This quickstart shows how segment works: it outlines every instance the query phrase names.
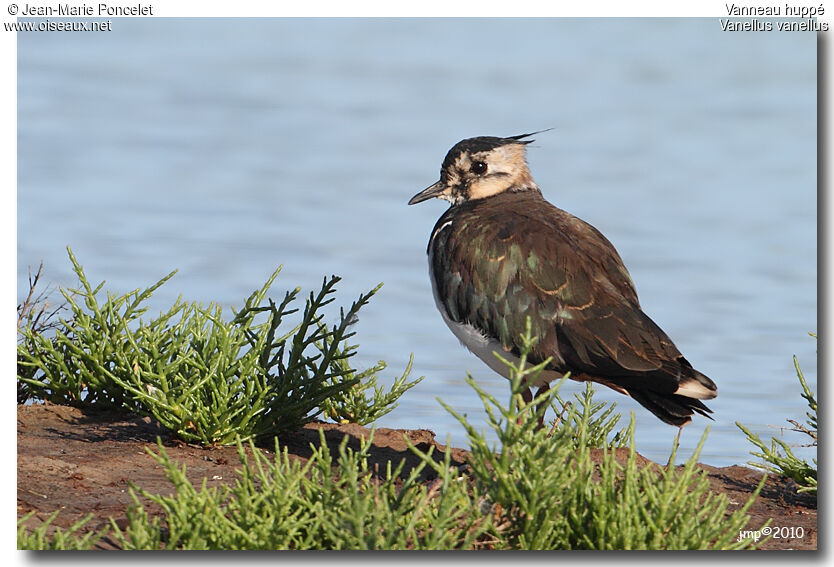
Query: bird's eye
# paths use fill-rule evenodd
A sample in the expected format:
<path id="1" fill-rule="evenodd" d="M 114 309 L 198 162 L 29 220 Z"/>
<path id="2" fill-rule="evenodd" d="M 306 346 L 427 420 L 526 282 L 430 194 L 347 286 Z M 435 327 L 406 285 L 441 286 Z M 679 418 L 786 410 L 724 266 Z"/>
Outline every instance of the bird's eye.
<path id="1" fill-rule="evenodd" d="M 480 161 L 475 161 L 471 166 L 471 171 L 476 174 L 479 175 L 486 173 L 487 169 L 487 163 Z"/>

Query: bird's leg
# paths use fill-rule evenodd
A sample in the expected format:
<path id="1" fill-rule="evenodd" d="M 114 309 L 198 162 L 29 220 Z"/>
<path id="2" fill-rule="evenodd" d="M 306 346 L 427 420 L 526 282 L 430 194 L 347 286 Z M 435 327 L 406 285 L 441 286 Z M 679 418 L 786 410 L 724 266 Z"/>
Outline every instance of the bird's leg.
<path id="1" fill-rule="evenodd" d="M 561 411 L 554 421 L 554 422 L 548 435 L 549 439 L 556 430 L 561 422 L 566 411 L 568 411 L 571 405 L 571 401 L 563 402 L 563 406 Z"/>
<path id="2" fill-rule="evenodd" d="M 546 410 L 546 405 L 547 405 L 545 401 L 541 401 L 536 405 L 537 412 L 540 412 L 538 428 L 542 427 L 544 423 L 544 417 Z M 549 390 L 549 385 L 550 384 L 546 383 L 539 388 L 536 394 L 536 398 L 538 398 L 543 394 Z"/>
<path id="3" fill-rule="evenodd" d="M 674 446 L 675 450 L 679 447 L 679 442 L 681 433 L 685 424 L 681 424 L 683 425 L 678 426 L 678 431 L 676 435 L 675 440 Z M 672 459 L 670 454 L 670 458 L 666 465 L 666 469 L 674 468 L 675 464 Z"/>
<path id="4" fill-rule="evenodd" d="M 546 403 L 542 401 L 536 405 L 536 411 L 541 413 L 538 419 L 537 429 L 541 428 L 544 423 L 544 414 L 546 411 Z M 521 393 L 524 404 L 529 405 L 534 399 L 531 389 L 528 387 Z M 549 384 L 545 384 L 537 390 L 535 398 L 537 398 L 549 390 Z M 522 421 L 520 416 L 517 421 L 520 426 Z"/>
<path id="5" fill-rule="evenodd" d="M 524 389 L 521 393 L 522 398 L 525 404 L 526 405 L 530 404 L 533 398 L 532 392 L 529 387 Z M 521 415 L 517 419 L 517 425 L 521 425 L 523 421 Z"/>
<path id="6" fill-rule="evenodd" d="M 677 447 L 679 446 L 679 442 L 682 430 L 683 430 L 683 425 L 680 425 L 676 436 L 674 446 Z"/>

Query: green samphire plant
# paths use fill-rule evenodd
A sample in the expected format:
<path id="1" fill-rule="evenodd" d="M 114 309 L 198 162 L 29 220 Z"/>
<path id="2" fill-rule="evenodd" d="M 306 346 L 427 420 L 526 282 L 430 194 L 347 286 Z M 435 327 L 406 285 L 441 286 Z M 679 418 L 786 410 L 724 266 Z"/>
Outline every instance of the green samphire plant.
<path id="1" fill-rule="evenodd" d="M 707 434 L 684 465 L 675 467 L 676 443 L 666 466 L 640 463 L 635 451 L 633 423 L 615 432 L 618 417 L 609 405 L 594 402 L 590 386 L 569 405 L 558 398 L 559 383 L 527 405 L 521 395 L 523 381 L 533 379 L 544 365 L 526 367 L 527 355 L 534 342 L 529 326 L 523 337 L 524 349 L 517 364 L 506 361 L 511 379 L 509 403 L 502 403 L 479 387 L 469 375 L 467 382 L 478 393 L 497 442 L 491 442 L 462 415 L 441 401 L 466 429 L 470 453 L 464 466 L 453 464 L 449 444 L 441 455 L 408 444 L 420 463 L 406 471 L 404 460 L 372 464 L 373 433 L 360 440 L 358 450 L 349 448 L 347 435 L 333 451 L 321 433 L 306 462 L 292 456 L 273 438 L 274 456 L 267 456 L 238 430 L 233 432 L 242 467 L 233 484 L 209 487 L 207 480 L 194 484 L 159 442 L 154 456 L 174 486 L 172 494 L 152 494 L 132 484 L 126 524 L 111 523 L 108 536 L 123 549 L 746 549 L 762 544 L 738 536 L 749 520 L 747 511 L 763 486 L 764 478 L 750 499 L 734 513 L 728 513 L 728 497 L 710 492 L 705 472 L 696 463 Z M 284 337 L 281 370 L 288 372 L 287 353 L 294 341 L 314 347 L 312 354 L 294 358 L 310 377 L 325 367 L 321 388 L 352 387 L 360 373 L 341 365 L 349 350 L 337 325 L 324 331 L 311 312 L 328 299 L 327 280 L 320 295 L 312 295 L 303 316 L 310 324 L 279 336 L 273 324 L 248 325 L 245 344 L 257 354 Z M 81 534 L 82 522 L 47 539 L 44 525 L 29 532 L 21 519 L 18 530 L 19 549 L 90 548 L 105 533 Z M 236 316 L 237 325 L 251 315 L 285 313 L 292 293 L 280 304 L 259 305 L 268 284 Z M 145 404 L 146 397 L 137 395 L 147 382 L 132 383 L 115 363 L 109 368 L 128 403 Z M 81 329 L 93 336 L 115 334 L 128 345 L 146 325 L 118 326 L 118 333 L 96 328 L 97 323 L 89 322 Z M 558 419 L 549 427 L 538 427 L 540 414 L 554 401 L 563 405 Z M 50 348 L 76 353 L 60 336 L 71 336 L 59 328 Z M 133 365 L 126 345 L 112 348 Z M 48 395 L 49 380 L 29 381 Z M 109 321 L 114 308 L 92 318 L 94 322 Z M 152 515 L 145 506 L 150 501 L 162 514 Z M 72 364 L 92 364 L 87 353 Z M 204 330 L 222 324 L 219 320 L 205 323 Z M 72 321 L 62 321 L 61 328 L 74 329 Z M 342 315 L 342 322 L 356 312 L 353 308 Z M 154 332 L 161 334 L 171 325 L 160 325 Z M 266 366 L 277 355 L 276 351 L 264 360 Z M 163 336 L 178 337 L 180 330 Z M 200 387 L 190 395 L 199 397 Z"/>
<path id="2" fill-rule="evenodd" d="M 737 426 L 745 433 L 749 441 L 758 448 L 759 452 L 751 452 L 752 456 L 762 459 L 765 463 L 757 462 L 747 463 L 760 469 L 790 478 L 798 485 L 797 493 L 809 492 L 816 494 L 817 490 L 817 459 L 813 458 L 813 466 L 806 461 L 795 456 L 789 444 L 780 439 L 772 438 L 770 447 L 756 434 L 740 423 L 736 422 Z M 810 446 L 817 447 L 817 401 L 815 395 L 809 387 L 795 355 L 793 360 L 798 380 L 802 389 L 801 395 L 806 401 L 808 408 L 806 415 L 806 422 L 802 424 L 792 419 L 786 420 L 793 426 L 791 430 L 802 434 L 810 439 Z M 815 338 L 815 334 L 809 333 Z"/>
<path id="3" fill-rule="evenodd" d="M 594 403 L 590 388 L 562 412 L 562 418 L 550 428 L 537 428 L 544 402 L 557 399 L 558 385 L 528 405 L 521 400 L 521 382 L 542 367 L 525 368 L 526 352 L 533 340 L 527 332 L 525 352 L 516 366 L 509 363 L 513 390 L 508 404 L 502 404 L 467 378 L 481 399 L 498 443 L 491 443 L 462 416 L 447 406 L 468 432 L 471 452 L 464 467 L 453 466 L 449 448 L 437 459 L 433 447 L 426 452 L 410 445 L 411 451 L 420 457 L 420 465 L 406 472 L 403 462 L 390 462 L 380 470 L 369 464 L 373 437 L 362 439 L 358 450 L 349 449 L 346 436 L 333 455 L 322 434 L 318 445 L 312 445 L 310 459 L 302 463 L 276 444 L 274 456 L 268 459 L 253 445 L 238 444 L 242 468 L 235 484 L 219 488 L 193 484 L 160 445 L 155 456 L 176 488 L 172 495 L 155 495 L 133 486 L 127 526 L 112 524 L 113 538 L 125 549 L 717 549 L 743 549 L 757 546 L 751 539 L 738 539 L 749 518 L 746 513 L 765 481 L 742 507 L 729 515 L 727 496 L 711 493 L 707 477 L 695 464 L 703 441 L 685 465 L 674 467 L 675 446 L 667 466 L 639 464 L 634 448 L 633 425 L 614 433 L 605 404 Z M 162 511 L 162 516 L 150 516 L 142 501 L 153 501 Z M 432 471 L 434 480 L 420 481 L 424 471 Z"/>
<path id="4" fill-rule="evenodd" d="M 613 426 L 605 409 L 588 395 L 577 396 L 578 405 L 566 409 L 567 415 L 550 428 L 538 428 L 539 415 L 557 394 L 561 383 L 525 405 L 521 396 L 525 380 L 533 381 L 549 361 L 526 367 L 526 357 L 535 342 L 529 324 L 522 338 L 524 349 L 517 365 L 502 359 L 510 371 L 512 396 L 509 405 L 502 405 L 468 377 L 467 382 L 478 392 L 488 417 L 488 424 L 499 441 L 494 446 L 460 414 L 444 404 L 466 429 L 472 454 L 469 460 L 476 493 L 484 497 L 483 506 L 493 514 L 499 541 L 495 546 L 510 549 L 744 549 L 754 545 L 751 540 L 738 541 L 739 530 L 748 523 L 747 511 L 763 486 L 764 479 L 746 504 L 728 516 L 728 497 L 710 492 L 706 472 L 698 468 L 697 459 L 706 438 L 706 431 L 694 453 L 681 468 L 673 466 L 677 442 L 666 466 L 638 466 L 635 449 L 633 424 L 611 436 Z M 591 454 L 595 447 L 601 447 L 601 453 Z"/>
<path id="5" fill-rule="evenodd" d="M 28 396 L 63 404 L 122 408 L 152 416 L 183 440 L 208 444 L 231 444 L 237 439 L 262 439 L 299 428 L 326 410 L 337 413 L 346 406 L 357 421 L 366 422 L 390 410 L 402 393 L 419 381 L 407 382 L 409 366 L 388 394 L 376 386 L 376 377 L 385 362 L 361 373 L 349 365 L 357 347 L 347 342 L 355 334 L 350 328 L 359 311 L 380 288 L 381 284 L 341 311 L 338 322 L 330 326 L 323 324 L 322 308 L 333 302 L 338 276 L 325 277 L 319 292 L 309 294 L 302 309 L 294 307 L 301 288 L 286 292 L 279 303 L 267 295 L 281 268 L 275 271 L 262 287 L 251 294 L 228 321 L 219 305 L 182 302 L 180 297 L 169 310 L 148 318 L 145 301 L 174 275 L 174 271 L 148 288 L 120 295 L 102 293 L 103 283 L 93 287 L 69 248 L 69 257 L 80 282 L 79 289 L 61 290 L 71 313 L 46 333 L 38 325 L 37 308 L 20 314 L 18 353 L 18 382 L 24 384 Z M 301 321 L 289 327 L 284 319 L 298 311 Z M 369 387 L 375 387 L 374 398 L 363 396 Z"/>

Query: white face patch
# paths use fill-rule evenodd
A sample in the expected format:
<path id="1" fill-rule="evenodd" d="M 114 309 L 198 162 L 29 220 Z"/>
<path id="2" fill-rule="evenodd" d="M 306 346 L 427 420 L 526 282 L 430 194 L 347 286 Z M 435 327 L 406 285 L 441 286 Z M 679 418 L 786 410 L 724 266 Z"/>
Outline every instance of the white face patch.
<path id="1" fill-rule="evenodd" d="M 526 162 L 524 148 L 522 144 L 507 144 L 488 151 L 470 155 L 464 154 L 457 159 L 455 168 L 468 182 L 468 199 L 479 199 L 498 194 L 513 188 L 527 188 L 536 187 Z M 472 172 L 472 165 L 478 162 L 484 162 L 487 168 L 485 173 L 479 174 Z"/>

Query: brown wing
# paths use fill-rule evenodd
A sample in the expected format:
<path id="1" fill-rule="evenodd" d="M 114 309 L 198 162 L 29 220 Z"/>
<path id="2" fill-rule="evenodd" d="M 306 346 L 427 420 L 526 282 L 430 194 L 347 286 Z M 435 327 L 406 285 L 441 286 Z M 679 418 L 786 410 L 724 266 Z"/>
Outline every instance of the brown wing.
<path id="1" fill-rule="evenodd" d="M 681 381 L 701 377 L 687 362 L 666 334 L 641 309 L 631 278 L 612 244 L 596 228 L 549 204 L 538 193 L 530 191 L 525 194 L 504 194 L 478 201 L 470 201 L 441 217 L 430 247 L 437 293 L 454 321 L 468 322 L 488 335 L 496 336 L 508 350 L 519 353 L 519 336 L 529 315 L 538 342 L 530 358 L 538 362 L 552 356 L 551 368 L 560 372 L 571 371 L 574 377 L 599 381 L 626 391 L 648 389 L 661 394 L 674 394 Z"/>

